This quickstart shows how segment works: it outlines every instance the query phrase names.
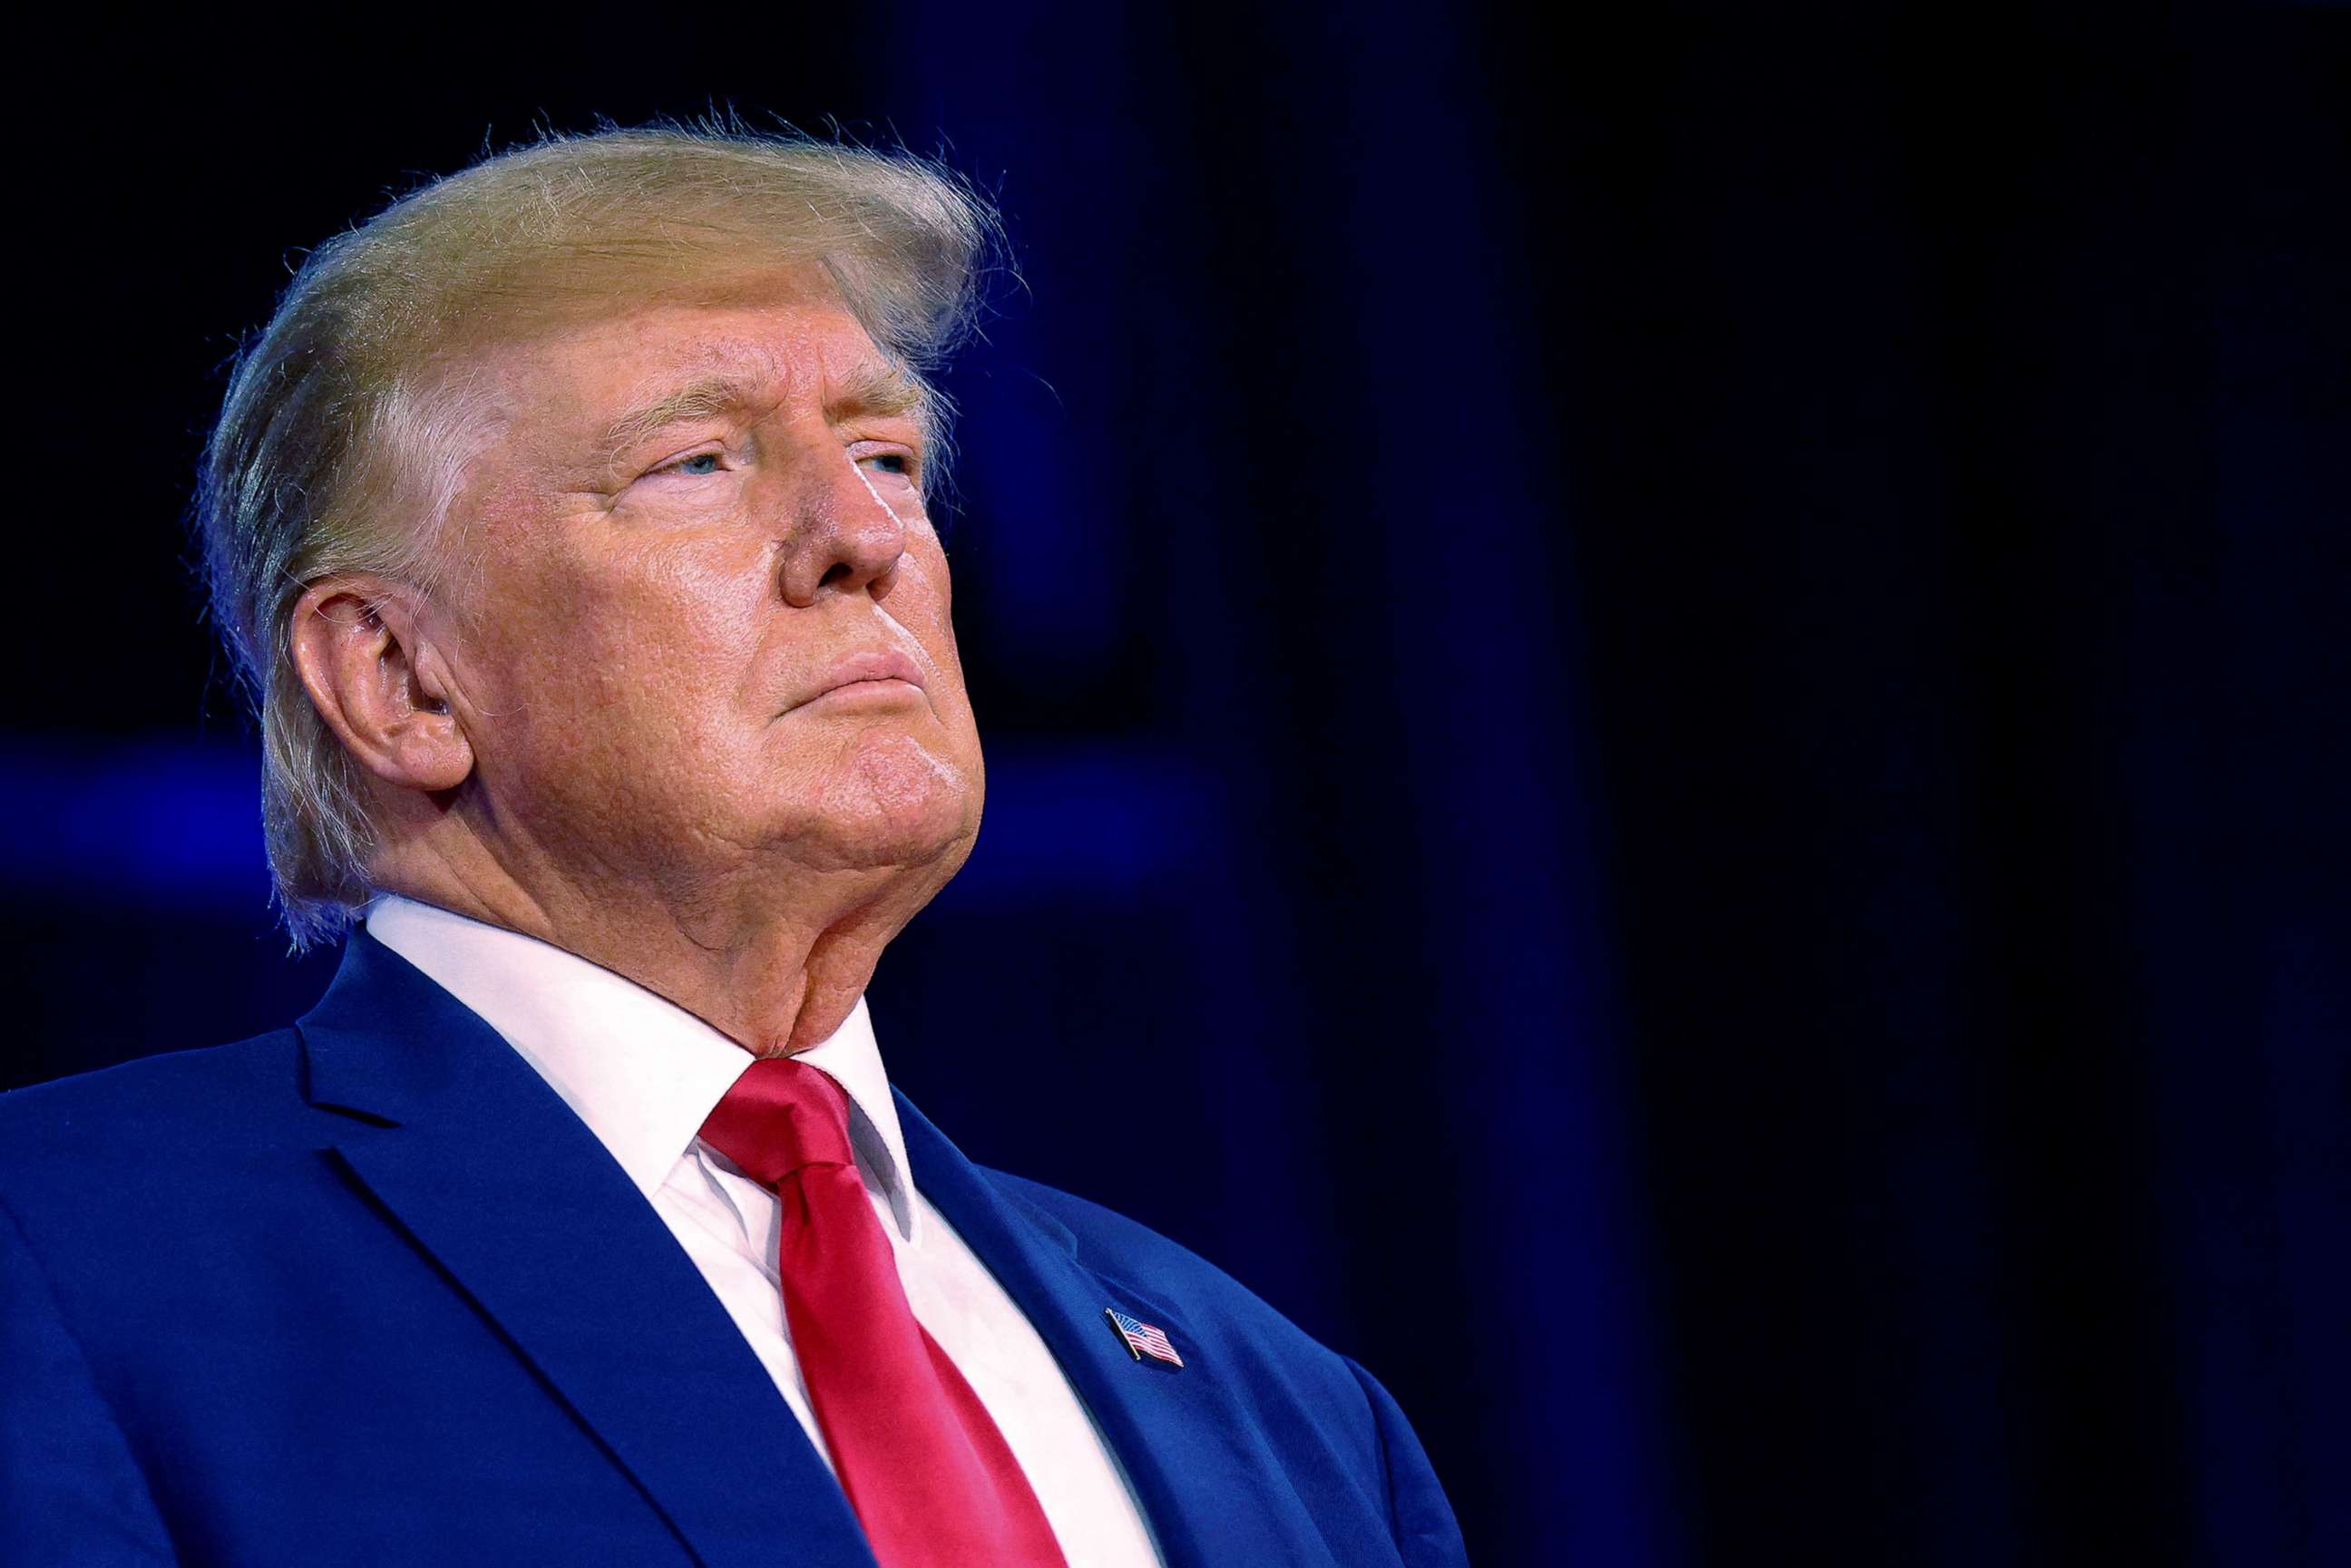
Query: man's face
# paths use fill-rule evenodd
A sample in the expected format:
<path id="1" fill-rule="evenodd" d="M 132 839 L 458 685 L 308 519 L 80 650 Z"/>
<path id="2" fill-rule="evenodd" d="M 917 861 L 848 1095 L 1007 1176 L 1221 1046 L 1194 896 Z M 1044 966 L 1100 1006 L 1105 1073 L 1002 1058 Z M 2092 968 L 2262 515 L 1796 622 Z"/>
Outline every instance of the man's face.
<path id="1" fill-rule="evenodd" d="M 655 303 L 487 356 L 486 387 L 507 415 L 501 433 L 469 469 L 455 518 L 465 562 L 452 590 L 451 703 L 475 750 L 475 781 L 503 840 L 582 888 L 632 886 L 716 899 L 776 873 L 926 867 L 935 888 L 960 864 L 977 829 L 982 794 L 981 756 L 950 622 L 948 568 L 921 498 L 927 449 L 913 392 L 831 295 L 788 279 L 689 303 Z"/>

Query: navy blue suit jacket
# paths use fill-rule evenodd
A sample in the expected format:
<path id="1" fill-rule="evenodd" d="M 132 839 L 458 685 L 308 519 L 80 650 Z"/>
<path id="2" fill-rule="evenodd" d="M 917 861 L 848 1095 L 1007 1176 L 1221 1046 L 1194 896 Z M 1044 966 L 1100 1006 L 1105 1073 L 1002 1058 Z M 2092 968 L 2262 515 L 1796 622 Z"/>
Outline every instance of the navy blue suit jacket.
<path id="1" fill-rule="evenodd" d="M 320 1004 L 293 1028 L 230 1046 L 165 1055 L 0 1097 L 0 1560 L 12 1564 L 704 1564 L 710 1568 L 873 1568 L 842 1494 L 732 1322 L 655 1213 L 574 1113 L 477 1016 L 363 933 Z M 1381 1387 L 1196 1256 L 1100 1207 L 972 1164 L 902 1099 L 913 1176 L 1037 1325 L 1124 1465 L 1166 1561 L 1178 1568 L 1460 1563 L 1459 1533 L 1418 1443 Z M 1134 1361 L 1102 1317 L 1112 1305 L 1166 1330 L 1187 1364 Z"/>

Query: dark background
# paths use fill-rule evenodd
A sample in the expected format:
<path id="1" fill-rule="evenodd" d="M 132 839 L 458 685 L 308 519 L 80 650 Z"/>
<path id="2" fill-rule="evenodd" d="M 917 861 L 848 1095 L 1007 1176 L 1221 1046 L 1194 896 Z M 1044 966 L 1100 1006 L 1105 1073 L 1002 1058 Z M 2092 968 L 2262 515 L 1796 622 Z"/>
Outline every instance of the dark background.
<path id="1" fill-rule="evenodd" d="M 1905 24 L 1676 5 L 1566 13 L 1545 41 L 1499 13 L 901 3 L 823 15 L 546 14 L 528 25 L 380 16 L 365 47 L 306 48 L 306 23 L 221 23 L 200 38 L 101 24 L 81 47 L 20 60 L 15 594 L 0 847 L 16 1083 L 280 1024 L 318 993 L 333 956 L 288 963 L 265 908 L 251 743 L 200 628 L 180 521 L 235 336 L 265 319 L 294 253 L 492 142 L 723 104 L 944 154 L 1002 200 L 1022 281 L 999 277 L 987 336 L 953 375 L 967 455 L 950 553 L 992 771 L 988 823 L 971 867 L 884 961 L 873 1009 L 895 1078 L 976 1156 L 1106 1200 L 1204 1251 L 1395 1389 L 1446 1478 L 1480 1564 L 2351 1563 L 2351 1139 L 2346 1139 L 2346 654 L 2351 11 L 2318 5 L 1944 8 Z"/>

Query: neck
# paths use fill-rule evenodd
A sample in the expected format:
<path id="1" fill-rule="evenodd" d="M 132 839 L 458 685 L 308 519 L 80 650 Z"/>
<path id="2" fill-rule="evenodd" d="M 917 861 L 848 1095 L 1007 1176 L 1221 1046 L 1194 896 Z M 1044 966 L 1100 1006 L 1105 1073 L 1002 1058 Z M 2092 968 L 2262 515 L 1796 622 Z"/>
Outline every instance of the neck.
<path id="1" fill-rule="evenodd" d="M 791 1054 L 822 1042 L 843 1024 L 869 983 L 883 948 L 945 879 L 914 874 L 925 868 L 861 868 L 855 872 L 784 870 L 704 881 L 689 887 L 600 884 L 573 876 L 516 876 L 491 855 L 459 852 L 457 846 L 412 841 L 379 853 L 372 878 L 383 889 L 548 942 L 611 970 L 675 1003 L 759 1056 Z"/>

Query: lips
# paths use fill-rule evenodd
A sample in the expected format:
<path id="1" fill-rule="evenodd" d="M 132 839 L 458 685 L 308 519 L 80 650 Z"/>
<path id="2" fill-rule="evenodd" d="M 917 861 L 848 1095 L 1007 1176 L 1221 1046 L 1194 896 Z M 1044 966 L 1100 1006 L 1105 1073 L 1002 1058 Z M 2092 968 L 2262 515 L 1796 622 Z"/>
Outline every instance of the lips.
<path id="1" fill-rule="evenodd" d="M 816 689 L 803 701 L 813 701 L 831 693 L 866 683 L 898 681 L 926 690 L 925 677 L 918 663 L 904 653 L 893 650 L 855 653 L 840 660 L 827 669 Z"/>

